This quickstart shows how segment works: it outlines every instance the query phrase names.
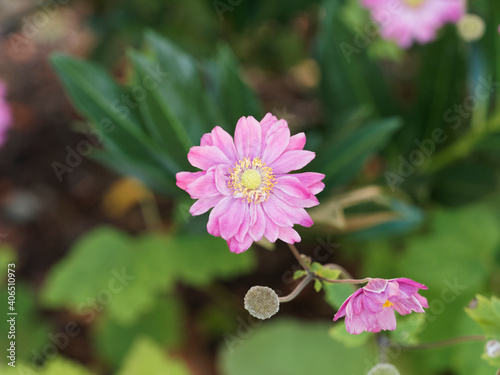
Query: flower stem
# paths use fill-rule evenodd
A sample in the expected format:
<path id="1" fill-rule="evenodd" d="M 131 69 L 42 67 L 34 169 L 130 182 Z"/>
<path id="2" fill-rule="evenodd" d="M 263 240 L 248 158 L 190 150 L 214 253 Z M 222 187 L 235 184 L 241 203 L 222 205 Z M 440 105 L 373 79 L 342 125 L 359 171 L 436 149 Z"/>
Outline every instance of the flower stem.
<path id="1" fill-rule="evenodd" d="M 288 246 L 290 249 L 292 253 L 298 261 L 301 266 L 304 270 L 309 271 L 310 269 L 309 265 L 305 262 L 302 256 L 297 249 L 293 244 L 288 244 Z"/>
<path id="2" fill-rule="evenodd" d="M 314 274 L 310 273 L 307 274 L 307 275 L 297 286 L 289 295 L 281 297 L 279 297 L 279 302 L 281 303 L 288 302 L 292 300 L 297 297 L 307 284 L 314 279 Z"/>
<path id="3" fill-rule="evenodd" d="M 370 277 L 362 279 L 336 279 L 334 280 L 326 278 L 320 276 L 316 276 L 316 278 L 329 283 L 334 283 L 357 284 L 361 284 L 366 283 L 372 280 Z"/>
<path id="4" fill-rule="evenodd" d="M 463 336 L 444 340 L 435 342 L 425 343 L 413 345 L 401 345 L 401 348 L 404 349 L 412 350 L 429 349 L 443 347 L 466 342 L 479 341 L 485 341 L 486 337 L 483 335 L 469 335 L 467 336 Z"/>

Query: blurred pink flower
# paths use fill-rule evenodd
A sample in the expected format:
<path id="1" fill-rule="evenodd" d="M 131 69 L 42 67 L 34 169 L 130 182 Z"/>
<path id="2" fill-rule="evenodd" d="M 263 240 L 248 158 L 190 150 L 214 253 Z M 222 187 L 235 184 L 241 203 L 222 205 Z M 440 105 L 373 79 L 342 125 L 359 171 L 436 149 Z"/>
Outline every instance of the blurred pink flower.
<path id="1" fill-rule="evenodd" d="M 437 31 L 445 24 L 449 22 L 456 23 L 465 13 L 465 0 L 361 0 L 362 5 L 371 10 L 372 18 L 380 24 L 381 31 L 381 36 L 385 39 L 394 40 L 401 48 L 409 48 L 414 41 L 424 44 L 429 42 L 435 39 Z"/>
<path id="2" fill-rule="evenodd" d="M 350 296 L 342 305 L 337 313 L 334 317 L 334 321 L 346 315 L 345 323 L 347 331 L 352 334 L 359 334 L 364 331 L 375 332 L 379 332 L 382 330 L 396 330 L 396 320 L 394 310 L 403 316 L 412 312 L 424 313 L 423 307 L 428 308 L 427 300 L 418 293 L 418 289 L 429 289 L 424 285 L 406 278 L 399 278 L 389 280 L 383 279 L 373 279 L 364 287 L 359 289 Z"/>
<path id="3" fill-rule="evenodd" d="M 9 104 L 6 102 L 5 98 L 7 94 L 7 87 L 4 82 L 0 81 L 0 147 L 6 142 L 7 132 L 10 127 L 12 122 L 12 118 L 11 111 Z"/>
<path id="4" fill-rule="evenodd" d="M 315 158 L 314 152 L 303 150 L 306 140 L 305 134 L 301 133 L 291 136 L 287 122 L 268 113 L 260 123 L 252 117 L 241 117 L 236 126 L 234 140 L 228 133 L 218 126 L 202 137 L 200 146 L 192 147 L 188 155 L 189 163 L 203 171 L 196 172 L 181 172 L 177 174 L 177 186 L 189 193 L 192 198 L 197 200 L 190 209 L 190 213 L 195 216 L 203 214 L 212 208 L 207 225 L 208 232 L 215 236 L 219 236 L 226 240 L 231 251 L 239 254 L 248 249 L 252 243 L 265 237 L 271 242 L 275 242 L 278 238 L 290 244 L 300 241 L 300 235 L 292 228 L 295 223 L 307 227 L 314 223 L 304 208 L 312 207 L 320 204 L 315 196 L 324 189 L 324 185 L 321 181 L 325 175 L 313 172 L 292 174 L 288 173 L 302 168 Z"/>

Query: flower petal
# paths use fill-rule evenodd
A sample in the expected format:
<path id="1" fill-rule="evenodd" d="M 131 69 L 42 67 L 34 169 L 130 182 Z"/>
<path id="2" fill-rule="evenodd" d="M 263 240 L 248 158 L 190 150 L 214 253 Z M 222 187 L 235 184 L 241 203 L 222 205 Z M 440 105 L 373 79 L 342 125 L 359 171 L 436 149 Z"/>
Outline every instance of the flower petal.
<path id="1" fill-rule="evenodd" d="M 302 168 L 315 158 L 315 153 L 310 151 L 300 150 L 294 151 L 286 151 L 274 161 L 270 167 L 272 168 L 275 175 L 284 174 L 289 172 L 293 170 L 297 170 Z"/>
<path id="2" fill-rule="evenodd" d="M 279 234 L 278 238 L 287 243 L 292 244 L 302 241 L 300 236 L 293 228 L 287 227 L 282 227 L 280 228 L 279 229 Z"/>
<path id="3" fill-rule="evenodd" d="M 209 218 L 207 225 L 207 232 L 215 236 L 220 236 L 219 220 L 221 216 L 225 213 L 233 202 L 235 198 L 228 196 L 220 200 L 214 208 L 210 213 Z"/>
<path id="4" fill-rule="evenodd" d="M 285 151 L 299 150 L 303 150 L 304 147 L 306 143 L 306 138 L 305 133 L 301 132 L 290 137 L 289 143 Z"/>
<path id="5" fill-rule="evenodd" d="M 268 135 L 265 147 L 262 154 L 262 161 L 268 165 L 271 165 L 279 156 L 283 154 L 289 143 L 290 137 L 290 129 L 286 126 L 281 125 L 280 122 L 287 123 L 283 121 L 285 120 L 280 120 L 277 124 L 273 125 L 279 127 L 273 133 Z"/>
<path id="6" fill-rule="evenodd" d="M 218 147 L 228 158 L 234 165 L 238 160 L 234 143 L 232 137 L 225 130 L 218 126 L 216 126 L 211 133 L 214 146 Z"/>
<path id="7" fill-rule="evenodd" d="M 216 186 L 215 181 L 215 169 L 211 168 L 206 172 L 204 176 L 198 178 L 192 182 L 187 186 L 186 191 L 190 194 L 191 198 L 195 199 L 218 195 L 219 193 Z"/>
<path id="8" fill-rule="evenodd" d="M 255 242 L 261 240 L 264 235 L 266 227 L 267 221 L 261 204 L 251 204 L 251 225 L 249 231 L 250 235 Z"/>
<path id="9" fill-rule="evenodd" d="M 195 167 L 199 168 L 203 170 L 207 170 L 211 167 L 222 164 L 228 166 L 232 164 L 226 155 L 218 148 L 214 146 L 195 146 L 190 149 L 187 157 L 190 163 Z"/>
<path id="10" fill-rule="evenodd" d="M 245 206 L 248 206 L 247 202 L 241 199 L 234 199 L 233 197 L 232 201 L 233 201 L 225 213 L 222 214 L 219 219 L 219 225 L 220 235 L 223 239 L 227 240 L 237 234 L 240 227 L 244 219 L 246 212 Z"/>
<path id="11" fill-rule="evenodd" d="M 245 157 L 251 160 L 256 157 L 259 157 L 261 152 L 261 125 L 252 116 L 246 117 L 248 118 L 242 117 L 238 122 L 235 131 L 235 144 L 238 157 L 240 161 Z"/>
<path id="12" fill-rule="evenodd" d="M 272 194 L 267 201 L 261 203 L 266 214 L 268 218 L 272 221 L 277 225 L 281 227 L 292 227 L 294 223 L 292 221 L 289 217 L 277 203 L 277 199 Z"/>
<path id="13" fill-rule="evenodd" d="M 217 196 L 213 196 L 206 198 L 201 198 L 196 201 L 191 207 L 189 211 L 193 216 L 197 216 L 202 214 L 206 212 L 217 204 L 223 197 L 220 195 L 215 195 Z"/>
<path id="14" fill-rule="evenodd" d="M 215 169 L 215 182 L 217 190 L 223 195 L 226 196 L 232 195 L 232 193 L 228 186 L 228 178 L 224 173 L 224 167 L 223 167 L 219 165 Z"/>
<path id="15" fill-rule="evenodd" d="M 246 236 L 242 242 L 240 242 L 233 237 L 227 241 L 230 251 L 237 254 L 241 253 L 249 249 L 253 242 L 251 237 L 249 236 L 250 235 Z"/>
<path id="16" fill-rule="evenodd" d="M 201 177 L 205 176 L 206 172 L 204 171 L 201 171 L 197 172 L 180 172 L 176 174 L 176 185 L 180 188 L 184 190 L 186 190 L 188 185 L 190 184 L 197 179 Z"/>

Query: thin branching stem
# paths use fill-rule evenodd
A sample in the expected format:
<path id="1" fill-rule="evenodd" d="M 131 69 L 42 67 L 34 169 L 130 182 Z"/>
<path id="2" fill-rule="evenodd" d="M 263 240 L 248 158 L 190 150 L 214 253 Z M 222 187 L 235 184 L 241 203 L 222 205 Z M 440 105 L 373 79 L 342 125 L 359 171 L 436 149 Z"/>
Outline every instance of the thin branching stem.
<path id="1" fill-rule="evenodd" d="M 307 264 L 302 256 L 297 249 L 293 244 L 288 244 L 288 246 L 290 249 L 292 253 L 298 261 L 302 268 L 307 271 L 310 271 L 310 268 L 308 264 Z"/>
<path id="2" fill-rule="evenodd" d="M 281 297 L 279 297 L 279 302 L 281 303 L 288 302 L 296 298 L 305 287 L 308 283 L 314 279 L 314 274 L 310 273 L 307 274 L 307 275 L 297 286 L 289 295 Z"/>

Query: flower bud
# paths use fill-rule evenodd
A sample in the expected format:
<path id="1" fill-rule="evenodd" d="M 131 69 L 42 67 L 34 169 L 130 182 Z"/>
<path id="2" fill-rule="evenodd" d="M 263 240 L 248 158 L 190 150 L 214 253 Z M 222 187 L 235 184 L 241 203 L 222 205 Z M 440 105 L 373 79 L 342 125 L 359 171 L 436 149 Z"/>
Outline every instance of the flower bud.
<path id="1" fill-rule="evenodd" d="M 391 364 L 385 363 L 379 363 L 371 369 L 370 370 L 367 374 L 368 375 L 400 375 L 400 373 L 397 369 L 396 367 Z"/>
<path id="2" fill-rule="evenodd" d="M 254 286 L 246 293 L 244 300 L 245 305 L 245 309 L 249 311 L 251 315 L 257 318 L 264 320 L 269 318 L 278 312 L 279 308 L 279 298 L 275 291 L 269 287 L 259 286 Z"/>
<path id="3" fill-rule="evenodd" d="M 486 354 L 491 358 L 495 358 L 500 357 L 500 342 L 496 340 L 490 340 L 486 343 L 485 348 Z"/>
<path id="4" fill-rule="evenodd" d="M 468 42 L 476 41 L 483 37 L 485 33 L 486 25 L 483 19 L 477 15 L 473 14 L 467 14 L 461 18 L 457 24 L 458 32 L 462 39 Z"/>

